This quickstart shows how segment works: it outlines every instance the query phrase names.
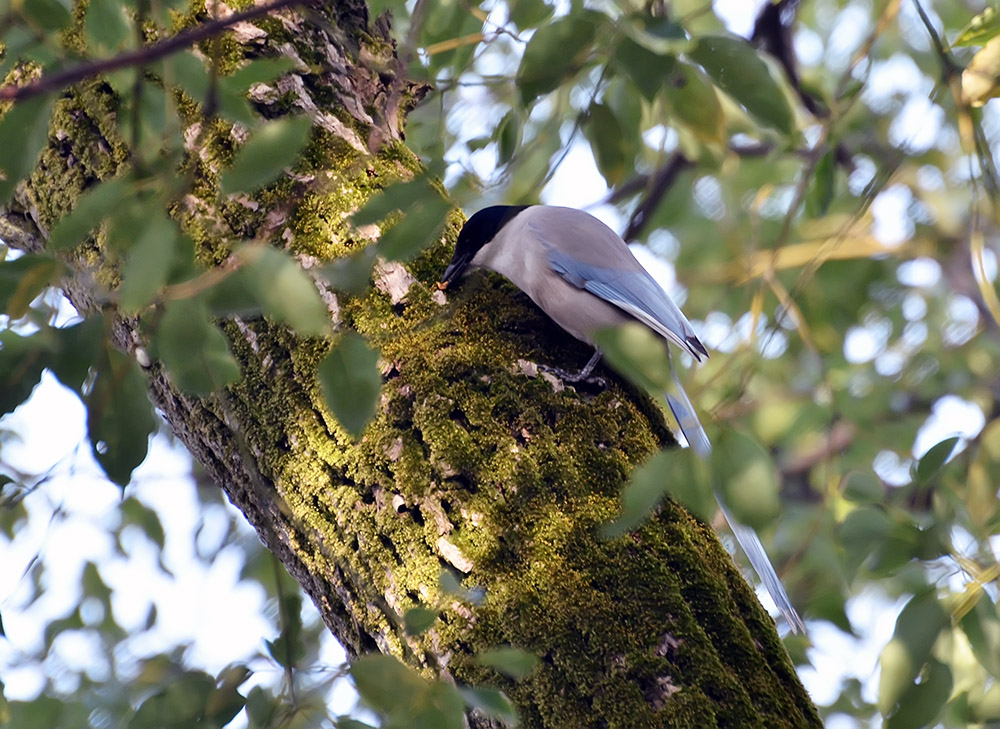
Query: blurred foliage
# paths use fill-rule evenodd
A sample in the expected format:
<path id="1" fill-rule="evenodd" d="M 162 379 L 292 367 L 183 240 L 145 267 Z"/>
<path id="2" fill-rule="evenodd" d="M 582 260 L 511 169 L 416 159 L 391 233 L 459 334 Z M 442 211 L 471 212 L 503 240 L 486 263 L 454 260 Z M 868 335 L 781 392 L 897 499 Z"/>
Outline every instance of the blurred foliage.
<path id="1" fill-rule="evenodd" d="M 358 225 L 389 219 L 397 225 L 377 246 L 383 256 L 405 260 L 436 234 L 449 207 L 431 179 L 442 179 L 458 204 L 535 202 L 557 192 L 548 186 L 572 152 L 587 151 L 607 185 L 603 202 L 613 205 L 629 238 L 672 262 L 686 286 L 679 298 L 714 356 L 689 377 L 689 389 L 710 433 L 750 460 L 718 469 L 734 507 L 768 531 L 792 600 L 814 626 L 827 621 L 848 636 L 868 633 L 859 602 L 903 606 L 882 655 L 877 691 L 849 676 L 825 712 L 868 726 L 880 713 L 887 727 L 995 725 L 1000 719 L 1000 563 L 1000 419 L 997 176 L 998 21 L 995 7 L 976 15 L 960 3 L 826 0 L 763 3 L 750 41 L 731 33 L 709 3 L 420 2 L 371 1 L 372 17 L 390 11 L 410 77 L 436 89 L 409 117 L 406 142 L 425 160 L 429 177 L 393 187 L 358 213 Z M 234 272 L 221 281 L 194 263 L 191 245 L 166 212 L 190 182 L 174 173 L 182 152 L 174 87 L 249 131 L 221 184 L 226 195 L 267 185 L 287 174 L 310 131 L 299 118 L 265 122 L 247 103 L 247 88 L 291 71 L 285 63 L 265 58 L 227 75 L 185 52 L 108 77 L 124 103 L 119 121 L 135 162 L 130 174 L 99 184 L 52 232 L 48 253 L 20 256 L 0 247 L 0 413 L 12 412 L 48 370 L 84 402 L 92 452 L 109 478 L 125 488 L 156 425 L 142 390 L 141 365 L 111 349 L 102 319 L 68 320 L 52 291 L 63 271 L 55 256 L 101 231 L 124 272 L 120 288 L 94 292 L 102 301 L 144 318 L 158 356 L 180 387 L 196 393 L 215 391 L 239 375 L 216 319 L 241 311 L 258 311 L 308 337 L 326 334 L 325 310 L 312 283 L 285 253 L 248 240 L 234 255 Z M 68 690 L 46 666 L 46 690 L 30 701 L 0 701 L 0 722 L 13 726 L 221 726 L 242 709 L 252 727 L 366 724 L 353 717 L 328 718 L 320 694 L 331 677 L 295 691 L 296 668 L 310 665 L 317 627 L 303 630 L 288 578 L 265 578 L 281 621 L 269 655 L 289 676 L 280 689 L 240 690 L 249 670 L 237 664 L 214 677 L 185 664 L 181 648 L 96 680 L 79 671 Z M 88 2 L 80 42 L 71 59 L 56 37 L 74 20 L 65 0 L 0 0 L 0 77 L 13 84 L 28 68 L 46 73 L 73 60 L 95 61 L 136 47 L 135 23 L 169 32 L 172 1 Z M 349 669 L 364 701 L 393 727 L 407 711 L 406 696 L 421 702 L 427 726 L 455 726 L 466 705 L 512 721 L 503 695 L 427 682 L 388 657 L 370 657 Z M 361 339 L 344 337 L 319 372 L 332 409 L 351 433 L 360 433 L 377 396 L 375 358 Z M 0 205 L 35 165 L 52 107 L 52 93 L 1 107 L 0 162 Z M 86 631 L 109 656 L 125 641 L 98 564 L 82 573 L 78 607 L 49 625 L 36 654 L 18 658 L 40 664 L 57 635 Z M 641 522 L 665 493 L 654 473 L 686 466 L 688 454 L 666 453 L 635 474 L 613 533 Z M 45 479 L 5 468 L 0 516 L 3 539 L 13 541 L 27 522 L 26 496 L 45 488 Z M 134 524 L 162 549 L 159 519 L 126 491 L 115 535 Z M 351 292 L 368 282 L 373 256 L 326 266 L 330 285 Z M 530 673 L 530 658 L 502 647 L 481 660 L 510 675 Z M 25 572 L 32 590 L 14 609 L 27 611 L 44 591 L 45 558 Z M 406 615 L 407 630 L 421 632 L 434 621 L 433 609 Z M 710 509 L 704 493 L 672 493 L 703 514 Z M 642 382 L 649 361 L 633 350 L 631 370 Z M 87 600 L 101 607 L 101 621 L 85 618 Z M 808 665 L 810 654 L 788 642 L 798 661 Z"/>

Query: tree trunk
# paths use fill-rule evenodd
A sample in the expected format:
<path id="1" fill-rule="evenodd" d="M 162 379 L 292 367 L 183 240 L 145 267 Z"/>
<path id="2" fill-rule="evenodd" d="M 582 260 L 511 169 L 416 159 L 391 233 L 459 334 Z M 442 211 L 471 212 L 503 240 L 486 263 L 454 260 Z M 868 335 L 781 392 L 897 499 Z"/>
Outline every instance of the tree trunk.
<path id="1" fill-rule="evenodd" d="M 771 621 L 709 527 L 669 500 L 643 529 L 616 541 L 601 540 L 598 527 L 617 514 L 619 490 L 633 466 L 673 439 L 656 404 L 606 371 L 608 385 L 569 387 L 537 372 L 533 363 L 582 364 L 590 353 L 543 317 L 525 296 L 495 276 L 476 276 L 446 298 L 432 286 L 445 264 L 460 221 L 456 214 L 440 242 L 409 265 L 380 264 L 372 288 L 360 297 L 326 294 L 339 331 L 358 330 L 378 346 L 384 379 L 378 413 L 359 443 L 354 443 L 325 407 L 313 370 L 331 346 L 328 341 L 296 339 L 286 328 L 258 319 L 225 325 L 244 377 L 223 394 L 199 400 L 178 391 L 155 362 L 148 369 L 151 398 L 180 438 L 314 601 L 325 621 L 352 657 L 375 649 L 396 655 L 430 674 L 498 684 L 515 700 L 525 727 L 801 727 L 821 724 Z M 385 184 L 416 171 L 418 163 L 401 142 L 400 121 L 415 92 L 400 76 L 384 22 L 369 23 L 366 7 L 355 0 L 308 10 L 282 10 L 248 27 L 227 32 L 225 66 L 237 65 L 243 56 L 294 55 L 308 61 L 254 99 L 266 116 L 305 111 L 314 119 L 314 135 L 294 177 L 239 202 L 217 199 L 217 179 L 239 137 L 229 125 L 213 121 L 207 134 L 191 134 L 184 168 L 198 180 L 175 213 L 206 264 L 222 263 L 234 243 L 252 236 L 291 250 L 306 264 L 345 255 L 370 243 L 344 223 L 344 217 Z M 25 232 L 23 245 L 38 245 L 86 187 L 129 164 L 113 120 L 118 104 L 109 85 L 92 80 L 62 95 L 53 118 L 50 141 L 36 172 L 4 217 Z M 113 281 L 98 237 L 72 265 L 79 274 L 65 288 L 82 313 L 96 310 L 92 281 Z M 475 663 L 474 654 L 506 643 L 534 653 L 542 663 L 527 679 L 514 683 Z M 438 623 L 420 637 L 405 637 L 396 617 L 419 603 L 443 607 Z M 134 356 L 147 337 L 136 321 L 113 313 L 115 343 Z M 478 604 L 440 592 L 439 575 L 443 567 L 483 594 Z M 202 122 L 193 109 L 188 133 Z"/>

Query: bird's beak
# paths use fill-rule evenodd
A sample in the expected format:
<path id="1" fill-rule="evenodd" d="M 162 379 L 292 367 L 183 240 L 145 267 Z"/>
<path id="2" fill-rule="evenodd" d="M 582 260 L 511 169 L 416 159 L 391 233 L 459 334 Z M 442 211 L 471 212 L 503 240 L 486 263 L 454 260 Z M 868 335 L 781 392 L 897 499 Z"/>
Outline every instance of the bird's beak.
<path id="1" fill-rule="evenodd" d="M 456 256 L 446 269 L 437 285 L 438 289 L 443 291 L 454 281 L 462 276 L 462 275 L 468 267 L 471 260 L 470 256 Z"/>

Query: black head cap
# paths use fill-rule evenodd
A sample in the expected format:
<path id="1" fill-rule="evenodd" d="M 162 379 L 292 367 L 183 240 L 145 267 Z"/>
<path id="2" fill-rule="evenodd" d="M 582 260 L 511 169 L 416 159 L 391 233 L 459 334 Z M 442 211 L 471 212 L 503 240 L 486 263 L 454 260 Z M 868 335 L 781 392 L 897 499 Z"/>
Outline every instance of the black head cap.
<path id="1" fill-rule="evenodd" d="M 457 240 L 454 254 L 451 262 L 442 276 L 439 286 L 442 289 L 462 275 L 480 249 L 494 238 L 504 225 L 529 206 L 507 206 L 499 205 L 485 208 L 475 213 L 464 225 Z"/>

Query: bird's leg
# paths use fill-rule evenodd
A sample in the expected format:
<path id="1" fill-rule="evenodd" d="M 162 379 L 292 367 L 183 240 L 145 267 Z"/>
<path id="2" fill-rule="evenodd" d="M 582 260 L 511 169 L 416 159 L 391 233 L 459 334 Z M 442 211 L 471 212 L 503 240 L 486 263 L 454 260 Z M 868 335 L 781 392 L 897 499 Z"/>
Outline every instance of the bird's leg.
<path id="1" fill-rule="evenodd" d="M 541 368 L 558 376 L 566 382 L 594 381 L 600 384 L 604 384 L 603 378 L 596 378 L 590 379 L 590 375 L 600 360 L 602 355 L 601 351 L 595 348 L 594 353 L 588 362 L 579 372 L 571 373 L 556 367 L 541 365 Z"/>

